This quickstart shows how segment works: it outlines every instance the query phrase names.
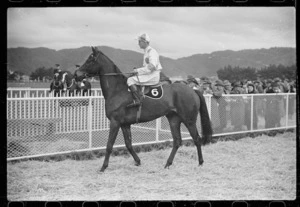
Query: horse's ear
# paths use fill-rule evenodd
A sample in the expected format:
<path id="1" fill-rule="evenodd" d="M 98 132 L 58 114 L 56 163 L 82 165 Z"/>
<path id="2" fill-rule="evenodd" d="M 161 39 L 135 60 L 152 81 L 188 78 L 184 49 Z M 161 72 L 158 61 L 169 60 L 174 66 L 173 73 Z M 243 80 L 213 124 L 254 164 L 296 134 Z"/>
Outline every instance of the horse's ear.
<path id="1" fill-rule="evenodd" d="M 92 51 L 94 55 L 97 53 L 97 48 L 92 46 Z"/>

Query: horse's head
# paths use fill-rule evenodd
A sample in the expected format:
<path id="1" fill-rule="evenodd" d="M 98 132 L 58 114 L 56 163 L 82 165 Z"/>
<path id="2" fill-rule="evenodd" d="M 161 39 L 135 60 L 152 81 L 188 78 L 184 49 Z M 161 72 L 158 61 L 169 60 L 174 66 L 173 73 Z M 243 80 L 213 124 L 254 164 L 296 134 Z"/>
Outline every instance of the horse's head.
<path id="1" fill-rule="evenodd" d="M 115 64 L 105 55 L 96 47 L 90 47 L 92 48 L 92 52 L 89 56 L 85 62 L 79 69 L 75 71 L 74 75 L 76 79 L 76 81 L 81 81 L 83 78 L 96 76 L 103 75 L 107 73 L 118 72 L 120 73 Z"/>
<path id="2" fill-rule="evenodd" d="M 98 47 L 90 47 L 92 48 L 92 52 L 87 59 L 83 65 L 77 70 L 76 70 L 74 74 L 76 81 L 82 81 L 82 79 L 87 77 L 88 76 L 94 76 L 99 75 L 99 66 L 101 66 L 101 57 L 103 53 L 100 52 L 97 48 Z"/>
<path id="3" fill-rule="evenodd" d="M 64 87 L 59 75 L 55 75 L 53 81 L 53 83 L 51 87 L 51 92 L 52 90 L 54 91 L 54 95 L 57 96 L 57 94 L 58 94 L 62 91 Z"/>
<path id="4" fill-rule="evenodd" d="M 54 75 L 53 84 L 54 88 L 59 89 L 60 89 L 63 83 L 62 84 L 61 77 L 57 74 Z"/>

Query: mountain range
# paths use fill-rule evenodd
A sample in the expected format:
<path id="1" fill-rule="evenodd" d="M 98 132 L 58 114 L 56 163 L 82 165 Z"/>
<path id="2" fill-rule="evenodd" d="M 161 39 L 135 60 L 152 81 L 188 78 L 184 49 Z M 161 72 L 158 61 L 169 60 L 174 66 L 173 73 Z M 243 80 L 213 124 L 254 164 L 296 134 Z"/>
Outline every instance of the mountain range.
<path id="1" fill-rule="evenodd" d="M 237 51 L 228 50 L 215 52 L 204 54 L 196 54 L 191 56 L 174 59 L 162 56 L 159 57 L 165 74 L 171 77 L 178 76 L 186 77 L 188 75 L 194 75 L 195 77 L 210 76 L 217 75 L 217 71 L 222 68 L 229 65 L 233 66 L 248 67 L 253 67 L 259 69 L 269 65 L 277 65 L 281 64 L 287 66 L 292 65 L 296 63 L 296 48 L 284 47 L 272 47 L 274 48 L 262 49 L 248 49 Z M 16 48 L 7 48 L 7 70 L 19 71 L 29 75 L 38 68 L 43 67 L 47 68 L 54 67 L 55 63 L 60 63 L 62 70 L 68 70 L 72 72 L 75 70 L 75 64 L 82 65 L 92 51 L 90 47 L 82 47 L 74 49 L 69 49 L 55 50 L 43 47 L 37 48 L 28 48 L 20 47 Z M 118 49 L 106 46 L 98 46 L 99 49 L 106 55 L 119 67 L 122 72 L 130 72 L 135 67 L 140 67 L 142 63 L 143 54 L 134 51 Z"/>

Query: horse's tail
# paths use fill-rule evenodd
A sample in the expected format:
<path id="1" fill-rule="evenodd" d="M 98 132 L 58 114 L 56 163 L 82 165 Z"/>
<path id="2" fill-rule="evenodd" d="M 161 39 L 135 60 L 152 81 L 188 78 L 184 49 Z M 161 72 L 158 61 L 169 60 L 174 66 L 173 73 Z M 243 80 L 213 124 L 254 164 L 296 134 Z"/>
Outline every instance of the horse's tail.
<path id="1" fill-rule="evenodd" d="M 200 108 L 199 110 L 201 122 L 202 132 L 202 145 L 204 145 L 210 142 L 212 136 L 212 132 L 213 133 L 210 119 L 205 99 L 203 95 L 200 91 L 196 90 L 195 91 L 199 97 L 200 101 Z"/>

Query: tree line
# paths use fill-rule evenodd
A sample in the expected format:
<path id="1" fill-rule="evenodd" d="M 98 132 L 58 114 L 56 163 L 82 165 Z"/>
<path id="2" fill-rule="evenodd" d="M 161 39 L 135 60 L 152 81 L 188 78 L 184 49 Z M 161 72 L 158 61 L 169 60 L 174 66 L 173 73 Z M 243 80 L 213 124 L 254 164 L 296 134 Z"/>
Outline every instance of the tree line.
<path id="1" fill-rule="evenodd" d="M 41 80 L 46 79 L 51 80 L 53 77 L 54 68 L 50 68 L 40 67 L 35 70 L 36 71 L 31 72 L 31 74 L 29 76 L 31 80 Z M 26 75 L 23 72 L 19 71 L 12 71 L 8 70 L 7 73 L 7 80 L 21 80 L 23 75 Z"/>
<path id="2" fill-rule="evenodd" d="M 245 79 L 249 80 L 253 80 L 262 79 L 260 80 L 272 79 L 277 78 L 294 80 L 296 76 L 296 73 L 297 69 L 295 64 L 290 66 L 285 66 L 280 64 L 278 65 L 270 65 L 260 69 L 259 71 L 258 69 L 251 67 L 247 67 L 233 66 L 229 65 L 222 68 L 217 71 L 218 78 L 222 80 L 227 80 L 231 82 L 240 81 Z"/>
<path id="3" fill-rule="evenodd" d="M 231 82 L 240 81 L 246 79 L 250 80 L 265 79 L 273 79 L 278 77 L 282 79 L 295 79 L 296 75 L 296 65 L 286 66 L 280 64 L 278 65 L 270 65 L 260 69 L 261 70 L 251 67 L 247 67 L 233 66 L 229 65 L 222 68 L 217 71 L 218 78 L 222 80 L 227 80 Z M 54 68 L 39 67 L 34 71 L 30 75 L 30 79 L 35 80 L 41 80 L 46 79 L 51 80 L 53 77 Z M 19 71 L 12 72 L 14 71 L 7 71 L 7 80 L 17 80 L 21 76 L 25 74 Z"/>

